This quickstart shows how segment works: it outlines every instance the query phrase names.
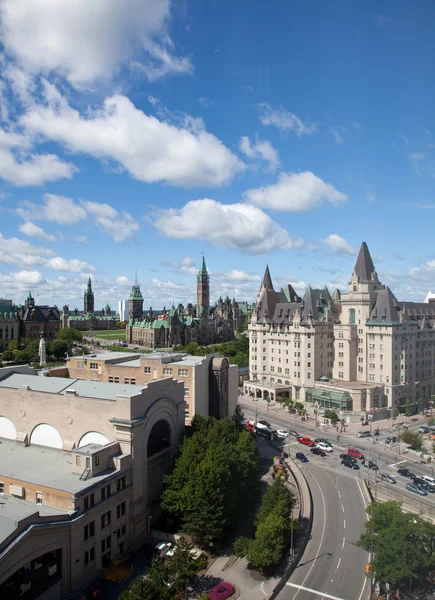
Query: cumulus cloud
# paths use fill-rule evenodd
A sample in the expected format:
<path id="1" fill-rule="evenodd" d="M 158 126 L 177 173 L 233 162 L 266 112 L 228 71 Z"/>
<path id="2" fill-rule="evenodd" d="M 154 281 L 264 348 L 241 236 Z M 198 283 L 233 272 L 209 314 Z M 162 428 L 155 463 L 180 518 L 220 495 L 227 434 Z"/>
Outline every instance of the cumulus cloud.
<path id="1" fill-rule="evenodd" d="M 25 219 L 41 220 L 55 222 L 61 225 L 74 225 L 87 218 L 87 213 L 80 205 L 75 203 L 72 199 L 64 196 L 53 194 L 43 194 L 44 204 L 37 204 L 32 202 L 26 201 L 21 202 L 17 211 L 20 216 Z"/>
<path id="2" fill-rule="evenodd" d="M 162 233 L 168 237 L 176 239 L 204 239 L 221 248 L 234 248 L 242 252 L 257 254 L 277 249 L 291 249 L 299 247 L 304 243 L 301 239 L 292 239 L 289 233 L 275 222 L 265 213 L 256 207 L 244 204 L 223 204 L 211 199 L 202 199 L 188 202 L 182 209 L 163 209 L 156 212 L 153 225 Z"/>
<path id="3" fill-rule="evenodd" d="M 176 273 L 187 275 L 196 275 L 198 271 L 198 267 L 196 265 L 194 260 L 191 257 L 187 256 L 181 259 L 181 261 L 176 261 L 168 259 L 163 261 L 163 265 L 169 267 Z"/>
<path id="4" fill-rule="evenodd" d="M 241 282 L 256 282 L 261 281 L 261 277 L 257 274 L 249 273 L 236 269 L 232 269 L 229 273 L 217 273 L 212 277 L 218 281 Z"/>
<path id="5" fill-rule="evenodd" d="M 245 200 L 251 203 L 264 208 L 282 211 L 297 212 L 304 212 L 317 208 L 325 201 L 338 206 L 347 200 L 347 195 L 338 191 L 330 184 L 326 183 L 311 172 L 307 171 L 300 173 L 281 173 L 276 184 L 246 191 L 244 195 Z"/>
<path id="6" fill-rule="evenodd" d="M 260 103 L 258 106 L 261 112 L 260 119 L 263 125 L 272 125 L 283 131 L 292 131 L 299 137 L 303 135 L 309 135 L 315 133 L 317 130 L 317 126 L 315 122 L 303 121 L 295 114 L 282 107 L 275 108 L 267 103 Z"/>
<path id="7" fill-rule="evenodd" d="M 270 171 L 274 171 L 279 166 L 280 162 L 278 152 L 269 141 L 262 141 L 257 137 L 254 144 L 252 143 L 248 136 L 241 136 L 239 143 L 239 150 L 248 157 L 254 159 L 259 159 L 268 162 Z"/>
<path id="8" fill-rule="evenodd" d="M 50 0 L 2 0 L 0 7 L 0 38 L 8 54 L 14 57 L 25 70 L 34 73 L 56 73 L 65 77 L 76 87 L 90 86 L 95 80 L 113 78 L 123 65 L 136 67 L 151 81 L 169 74 L 193 73 L 193 68 L 189 58 L 176 56 L 176 50 L 173 42 L 167 33 L 167 28 L 171 5 L 170 0 L 129 0 L 127 10 L 124 0 L 112 0 L 108 2 L 101 0 L 65 0 L 61 2 Z"/>
<path id="9" fill-rule="evenodd" d="M 48 99 L 45 105 L 35 105 L 22 116 L 21 123 L 31 134 L 39 134 L 50 140 L 63 144 L 72 152 L 88 154 L 98 159 L 113 160 L 135 179 L 149 183 L 160 182 L 183 187 L 204 186 L 217 186 L 229 183 L 238 172 L 244 169 L 243 163 L 214 135 L 206 131 L 201 120 L 184 116 L 182 125 L 174 125 L 151 116 L 136 108 L 126 96 L 116 95 L 106 99 L 100 108 L 88 111 L 85 116 L 70 107 L 65 99 L 51 86 L 47 84 L 45 94 Z"/>
<path id="10" fill-rule="evenodd" d="M 357 254 L 358 250 L 352 246 L 342 237 L 337 234 L 331 234 L 326 238 L 322 240 L 327 246 L 335 252 L 339 254 L 346 254 L 353 255 Z"/>
<path id="11" fill-rule="evenodd" d="M 88 214 L 92 216 L 98 228 L 109 235 L 116 242 L 121 242 L 128 238 L 132 237 L 140 228 L 139 224 L 128 212 L 124 211 L 120 214 L 117 210 L 107 204 L 102 204 L 94 202 L 82 202 L 82 205 Z"/>
<path id="12" fill-rule="evenodd" d="M 27 221 L 19 226 L 19 231 L 30 237 L 34 237 L 53 242 L 56 241 L 56 237 L 54 235 L 48 234 L 40 227 L 30 221 Z"/>

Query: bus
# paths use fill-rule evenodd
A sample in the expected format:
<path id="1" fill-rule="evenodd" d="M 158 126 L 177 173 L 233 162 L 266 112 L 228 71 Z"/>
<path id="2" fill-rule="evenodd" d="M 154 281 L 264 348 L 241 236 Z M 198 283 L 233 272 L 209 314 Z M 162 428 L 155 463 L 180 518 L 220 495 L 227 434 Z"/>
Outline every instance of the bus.
<path id="1" fill-rule="evenodd" d="M 269 427 L 260 427 L 256 426 L 255 433 L 260 436 L 265 438 L 271 441 L 275 440 L 277 437 L 277 431 Z"/>

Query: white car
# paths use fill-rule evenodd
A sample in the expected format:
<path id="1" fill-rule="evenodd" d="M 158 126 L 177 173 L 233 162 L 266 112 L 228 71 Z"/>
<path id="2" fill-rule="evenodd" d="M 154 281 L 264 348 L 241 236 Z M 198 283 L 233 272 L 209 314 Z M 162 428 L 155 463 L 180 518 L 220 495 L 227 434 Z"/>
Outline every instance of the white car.
<path id="1" fill-rule="evenodd" d="M 277 432 L 278 437 L 283 438 L 285 438 L 289 436 L 290 435 L 288 431 L 286 430 L 284 430 L 278 429 Z"/>
<path id="2" fill-rule="evenodd" d="M 422 479 L 427 482 L 433 485 L 435 485 L 435 479 L 431 477 L 426 475 L 422 475 L 421 478 Z"/>
<path id="3" fill-rule="evenodd" d="M 324 451 L 328 452 L 332 452 L 332 448 L 330 445 L 323 442 L 319 442 L 318 444 L 317 442 L 317 448 L 318 448 Z"/>

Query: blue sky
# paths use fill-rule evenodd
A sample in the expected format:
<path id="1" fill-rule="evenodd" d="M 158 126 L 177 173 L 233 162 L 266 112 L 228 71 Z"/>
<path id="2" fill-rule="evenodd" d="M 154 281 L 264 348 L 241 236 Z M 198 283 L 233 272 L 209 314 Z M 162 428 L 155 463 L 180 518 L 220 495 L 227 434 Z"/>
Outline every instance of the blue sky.
<path id="1" fill-rule="evenodd" d="M 432 2 L 264 1 L 206 1 L 130 0 L 128 13 L 122 0 L 112 2 L 80 0 L 2 0 L 0 7 L 0 295 L 21 303 L 29 287 L 42 301 L 81 308 L 83 291 L 89 272 L 93 276 L 97 309 L 127 296 L 136 272 L 148 307 L 195 300 L 195 276 L 203 251 L 212 276 L 212 299 L 228 294 L 242 300 L 254 300 L 266 262 L 278 287 L 290 281 L 301 294 L 307 285 L 346 288 L 361 241 L 367 241 L 381 280 L 401 299 L 420 301 L 435 284 L 435 255 L 432 244 L 435 209 L 435 142 L 434 37 L 435 7 Z"/>

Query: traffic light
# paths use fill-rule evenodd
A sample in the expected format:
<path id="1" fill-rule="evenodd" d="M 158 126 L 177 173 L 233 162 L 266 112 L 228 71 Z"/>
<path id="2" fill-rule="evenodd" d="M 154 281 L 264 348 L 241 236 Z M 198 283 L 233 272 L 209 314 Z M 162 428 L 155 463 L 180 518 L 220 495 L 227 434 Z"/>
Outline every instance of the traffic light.
<path id="1" fill-rule="evenodd" d="M 366 575 L 369 575 L 371 572 L 371 564 L 367 563 L 369 564 L 366 564 L 365 571 Z"/>

